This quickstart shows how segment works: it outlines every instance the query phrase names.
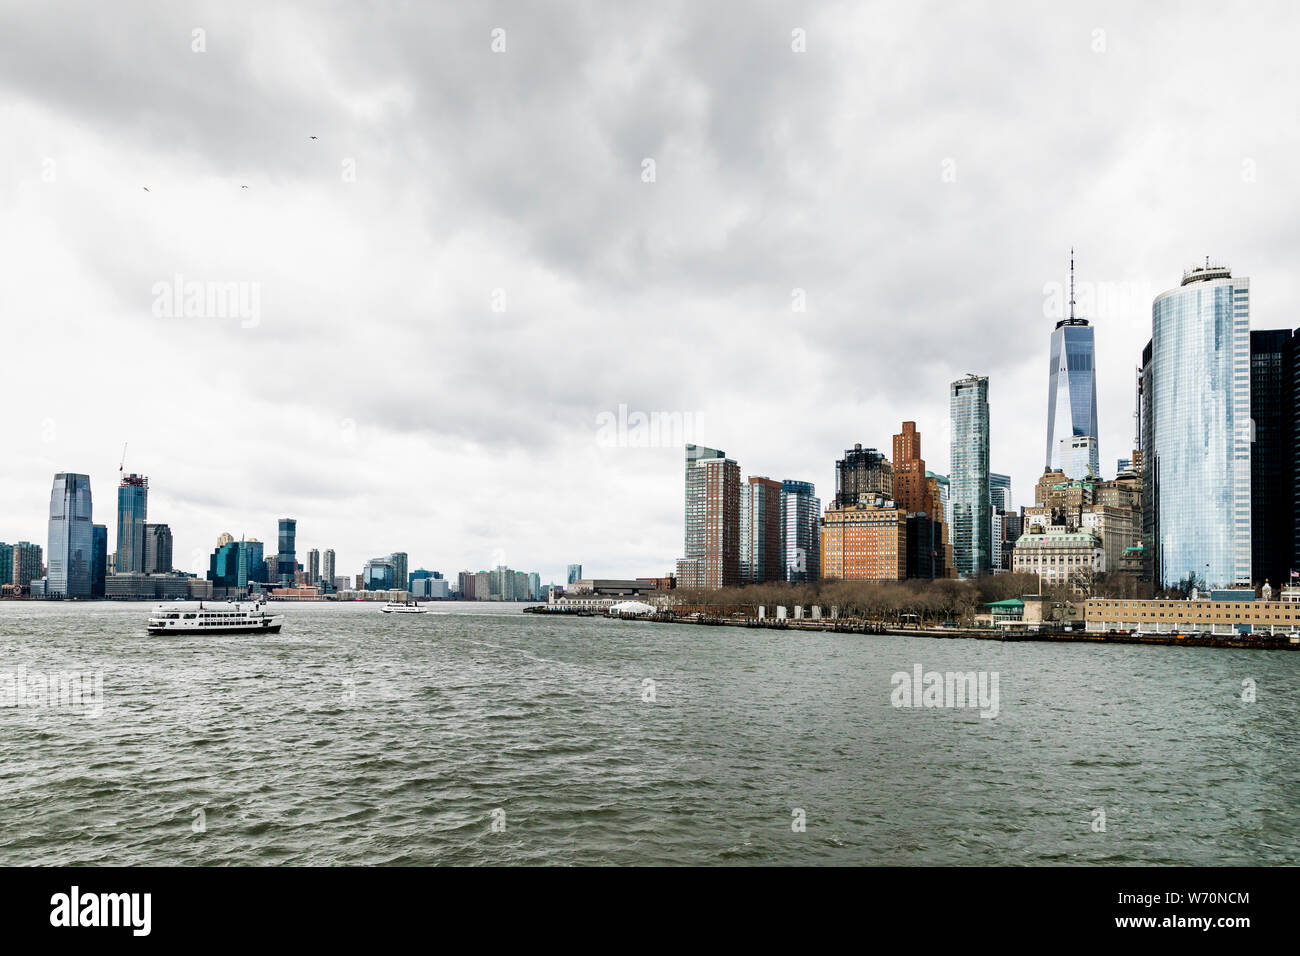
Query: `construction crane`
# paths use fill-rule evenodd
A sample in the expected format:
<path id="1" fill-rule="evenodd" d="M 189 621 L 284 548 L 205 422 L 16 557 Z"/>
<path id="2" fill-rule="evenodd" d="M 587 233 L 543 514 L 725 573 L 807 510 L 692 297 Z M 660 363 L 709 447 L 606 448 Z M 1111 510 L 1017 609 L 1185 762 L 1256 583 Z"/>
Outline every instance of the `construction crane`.
<path id="1" fill-rule="evenodd" d="M 124 477 L 124 465 L 127 448 L 129 443 L 124 443 L 123 450 L 119 467 L 119 481 Z"/>

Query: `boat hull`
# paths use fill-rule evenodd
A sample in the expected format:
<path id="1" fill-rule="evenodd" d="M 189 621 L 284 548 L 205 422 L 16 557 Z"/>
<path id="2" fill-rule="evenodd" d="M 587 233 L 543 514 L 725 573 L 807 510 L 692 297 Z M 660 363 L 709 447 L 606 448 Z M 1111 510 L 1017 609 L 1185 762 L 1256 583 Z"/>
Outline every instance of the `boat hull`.
<path id="1" fill-rule="evenodd" d="M 201 635 L 266 633 L 278 633 L 281 629 L 282 623 L 242 625 L 182 628 L 176 627 L 148 627 L 146 632 L 150 635 L 181 635 L 186 636 Z"/>

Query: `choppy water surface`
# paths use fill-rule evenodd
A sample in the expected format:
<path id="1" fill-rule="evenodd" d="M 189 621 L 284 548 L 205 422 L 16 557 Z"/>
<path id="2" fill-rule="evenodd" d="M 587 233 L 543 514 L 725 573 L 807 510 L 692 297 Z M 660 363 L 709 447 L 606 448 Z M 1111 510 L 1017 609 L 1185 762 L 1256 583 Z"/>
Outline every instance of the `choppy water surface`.
<path id="1" fill-rule="evenodd" d="M 1300 861 L 1300 653 L 1044 644 L 782 632 L 531 616 L 514 607 L 449 604 L 422 616 L 381 616 L 374 605 L 285 605 L 286 629 L 275 637 L 161 638 L 144 635 L 148 605 L 0 603 L 0 672 L 103 674 L 103 714 L 90 718 L 74 707 L 0 707 L 0 863 L 9 864 L 1021 864 L 1089 863 L 1294 864 Z M 997 673 L 1000 713 L 983 720 L 977 710 L 891 707 L 892 673 L 926 670 Z M 1256 701 L 1241 700 L 1247 679 L 1255 681 Z"/>

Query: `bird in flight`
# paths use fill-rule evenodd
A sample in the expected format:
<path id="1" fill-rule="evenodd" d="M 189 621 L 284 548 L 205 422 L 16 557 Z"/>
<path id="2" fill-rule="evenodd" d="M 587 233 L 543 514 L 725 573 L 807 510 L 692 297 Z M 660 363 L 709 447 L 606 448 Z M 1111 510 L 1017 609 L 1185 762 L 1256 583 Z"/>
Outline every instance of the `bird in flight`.
<path id="1" fill-rule="evenodd" d="M 145 190 L 144 191 L 148 192 L 149 191 L 148 187 L 141 187 Z"/>
<path id="2" fill-rule="evenodd" d="M 312 135 L 308 137 L 313 140 L 317 140 L 319 138 L 315 135 Z"/>
<path id="3" fill-rule="evenodd" d="M 247 189 L 250 188 L 246 185 L 241 185 L 241 189 Z"/>

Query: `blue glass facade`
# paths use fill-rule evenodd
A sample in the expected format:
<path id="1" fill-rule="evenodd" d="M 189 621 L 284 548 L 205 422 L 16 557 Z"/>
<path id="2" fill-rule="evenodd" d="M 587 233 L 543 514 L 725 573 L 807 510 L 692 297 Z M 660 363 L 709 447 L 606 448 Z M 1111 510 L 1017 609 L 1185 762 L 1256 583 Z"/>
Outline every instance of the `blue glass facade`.
<path id="1" fill-rule="evenodd" d="M 148 480 L 145 476 L 133 474 L 122 478 L 118 491 L 116 573 L 145 572 L 145 526 L 147 519 Z"/>
<path id="2" fill-rule="evenodd" d="M 952 383 L 950 389 L 951 440 L 950 496 L 952 505 L 951 534 L 955 567 L 959 577 L 973 577 L 990 573 L 992 538 L 990 474 L 988 377 L 972 375 Z"/>
<path id="3" fill-rule="evenodd" d="M 107 563 L 107 546 L 108 534 L 106 526 L 97 524 L 92 526 L 92 567 L 91 596 L 97 598 L 104 598 L 106 591 Z"/>
<path id="4" fill-rule="evenodd" d="M 81 474 L 60 473 L 55 476 L 51 496 L 48 532 L 48 594 L 66 597 L 91 597 L 93 549 L 92 503 L 89 476 Z"/>
<path id="5" fill-rule="evenodd" d="M 211 556 L 208 578 L 215 588 L 245 588 L 251 583 L 267 583 L 263 544 L 259 541 L 232 541 L 218 547 Z"/>
<path id="6" fill-rule="evenodd" d="M 294 586 L 297 567 L 296 556 L 296 519 L 285 518 L 279 520 L 278 533 L 278 549 L 276 559 L 276 572 L 277 582 L 282 586 Z"/>
<path id="7" fill-rule="evenodd" d="M 368 560 L 363 569 L 363 582 L 365 590 L 390 590 L 401 586 L 397 584 L 393 566 L 387 558 Z"/>
<path id="8" fill-rule="evenodd" d="M 1045 466 L 1049 470 L 1060 470 L 1070 479 L 1100 478 L 1099 457 L 1094 331 L 1084 319 L 1071 318 L 1058 322 L 1051 338 L 1049 380 L 1047 442 Z"/>
<path id="9" fill-rule="evenodd" d="M 740 484 L 740 578 L 742 583 L 757 583 L 785 580 L 785 563 L 781 540 L 782 502 L 782 483 L 763 477 L 753 476 Z"/>
<path id="10" fill-rule="evenodd" d="M 821 536 L 820 531 L 821 507 L 813 483 L 785 479 L 782 483 L 781 506 L 781 549 L 784 556 L 784 579 L 792 583 L 804 583 L 819 579 L 821 571 Z"/>
<path id="11" fill-rule="evenodd" d="M 1187 272 L 1180 287 L 1160 295 L 1153 304 L 1153 334 L 1148 374 L 1150 390 L 1149 419 L 1143 426 L 1151 445 L 1143 454 L 1153 512 L 1154 574 L 1157 587 L 1169 587 L 1190 577 L 1203 587 L 1225 587 L 1251 583 L 1251 452 L 1249 280 L 1210 265 Z"/>
<path id="12" fill-rule="evenodd" d="M 1011 480 L 1010 475 L 990 473 L 990 503 L 995 509 L 1007 512 L 1013 512 L 1011 486 Z"/>
<path id="13" fill-rule="evenodd" d="M 1290 582 L 1290 573 L 1294 566 L 1295 483 L 1293 437 L 1297 400 L 1294 390 L 1294 347 L 1292 330 L 1250 331 L 1251 353 L 1251 415 L 1254 425 L 1254 440 L 1251 453 L 1252 541 L 1252 577 L 1257 584 L 1267 582 L 1274 586 Z"/>

